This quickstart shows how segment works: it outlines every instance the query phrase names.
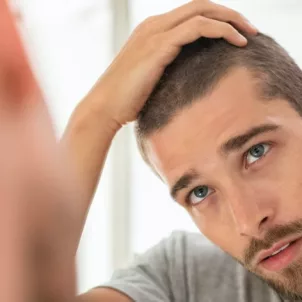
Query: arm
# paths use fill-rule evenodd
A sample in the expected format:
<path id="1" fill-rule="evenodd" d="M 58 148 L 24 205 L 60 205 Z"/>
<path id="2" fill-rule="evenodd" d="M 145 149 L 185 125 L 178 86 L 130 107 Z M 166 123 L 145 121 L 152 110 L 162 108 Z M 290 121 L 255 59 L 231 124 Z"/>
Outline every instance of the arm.
<path id="1" fill-rule="evenodd" d="M 101 95 L 98 96 L 98 107 L 95 111 L 92 105 L 94 96 L 92 92 L 79 104 L 73 113 L 70 120 L 61 142 L 64 146 L 67 153 L 67 157 L 75 171 L 77 181 L 81 187 L 81 214 L 78 235 L 79 241 L 82 231 L 91 201 L 92 201 L 106 158 L 109 149 L 113 138 L 120 127 L 117 123 L 113 122 L 106 113 L 106 108 L 103 109 L 100 103 Z"/>

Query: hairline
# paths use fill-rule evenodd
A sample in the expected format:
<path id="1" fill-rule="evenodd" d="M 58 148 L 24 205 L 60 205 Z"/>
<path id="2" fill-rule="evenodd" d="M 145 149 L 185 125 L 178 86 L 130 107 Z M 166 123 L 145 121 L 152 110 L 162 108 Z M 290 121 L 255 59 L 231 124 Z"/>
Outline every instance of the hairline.
<path id="1" fill-rule="evenodd" d="M 193 99 L 185 104 L 181 107 L 176 109 L 171 118 L 167 120 L 164 124 L 158 127 L 153 129 L 147 133 L 143 134 L 136 128 L 137 143 L 141 155 L 146 164 L 151 168 L 154 173 L 162 179 L 161 177 L 152 164 L 149 159 L 146 148 L 145 143 L 151 136 L 159 132 L 175 120 L 175 119 L 180 112 L 191 107 L 196 103 L 201 101 L 208 96 L 218 87 L 222 80 L 226 78 L 230 73 L 237 69 L 243 68 L 247 70 L 252 76 L 256 90 L 255 91 L 257 95 L 261 101 L 267 101 L 275 99 L 275 95 L 270 95 L 265 92 L 266 88 L 270 87 L 269 79 L 267 81 L 262 77 L 258 78 L 259 75 L 264 75 L 269 78 L 269 73 L 249 65 L 248 63 L 246 64 L 239 62 L 237 62 L 231 66 L 214 82 L 210 85 L 208 89 L 199 96 Z M 301 115 L 297 108 L 294 107 L 291 101 L 287 98 L 283 98 L 283 100 L 288 103 L 293 109 Z"/>

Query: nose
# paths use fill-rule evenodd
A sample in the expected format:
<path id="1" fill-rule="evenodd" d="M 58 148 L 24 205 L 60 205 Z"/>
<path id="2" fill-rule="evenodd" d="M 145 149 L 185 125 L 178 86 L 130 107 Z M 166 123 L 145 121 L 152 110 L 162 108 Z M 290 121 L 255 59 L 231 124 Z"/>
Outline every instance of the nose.
<path id="1" fill-rule="evenodd" d="M 228 199 L 229 207 L 231 211 L 232 217 L 238 232 L 242 236 L 244 236 L 258 239 L 262 239 L 266 231 L 273 223 L 275 212 L 274 205 L 261 194 L 257 189 L 249 187 L 249 188 L 241 184 L 239 185 L 237 185 L 232 191 Z"/>

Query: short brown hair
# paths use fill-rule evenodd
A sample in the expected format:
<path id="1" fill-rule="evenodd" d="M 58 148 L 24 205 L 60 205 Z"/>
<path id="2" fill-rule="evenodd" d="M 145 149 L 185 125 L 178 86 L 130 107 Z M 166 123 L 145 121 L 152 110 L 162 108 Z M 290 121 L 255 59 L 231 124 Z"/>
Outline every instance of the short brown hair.
<path id="1" fill-rule="evenodd" d="M 302 71 L 290 56 L 275 40 L 268 36 L 261 33 L 255 36 L 248 36 L 248 42 L 247 46 L 240 48 L 232 45 L 222 39 L 215 39 L 201 38 L 193 43 L 184 46 L 182 50 L 175 60 L 167 67 L 163 75 L 139 114 L 136 124 L 136 136 L 139 148 L 144 159 L 148 162 L 144 149 L 144 141 L 146 137 L 159 130 L 169 123 L 174 116 L 182 109 L 189 106 L 211 91 L 220 80 L 234 68 L 239 67 L 244 67 L 251 71 L 258 81 L 261 95 L 265 99 L 270 99 L 278 97 L 286 99 L 302 117 Z"/>

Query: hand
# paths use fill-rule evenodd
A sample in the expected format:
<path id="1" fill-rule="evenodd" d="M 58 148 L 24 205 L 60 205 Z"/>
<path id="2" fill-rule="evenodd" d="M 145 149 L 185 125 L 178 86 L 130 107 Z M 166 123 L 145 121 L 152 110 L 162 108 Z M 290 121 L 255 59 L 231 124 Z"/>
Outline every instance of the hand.
<path id="1" fill-rule="evenodd" d="M 124 47 L 95 86 L 89 95 L 98 109 L 102 109 L 102 113 L 108 115 L 117 129 L 128 122 L 135 120 L 139 112 L 168 64 L 172 62 L 180 51 L 182 46 L 192 42 L 201 37 L 214 38 L 222 38 L 239 47 L 245 46 L 247 42 L 246 38 L 239 33 L 237 29 L 249 34 L 256 34 L 257 30 L 242 16 L 236 11 L 208 1 L 196 0 L 162 15 L 150 17 L 137 27 Z"/>
<path id="2" fill-rule="evenodd" d="M 54 301 L 59 302 L 74 301 L 75 291 L 75 278 L 74 259 L 77 243 L 77 214 L 77 198 L 80 194 L 78 189 L 73 186 L 74 181 L 58 146 L 47 109 L 27 61 L 11 12 L 5 0 L 0 0 L 0 33 L 0 42 L 2 46 L 0 50 L 0 140 L 1 144 L 0 161 L 0 240 L 1 244 L 0 261 L 0 301 L 20 302 L 37 301 Z"/>

